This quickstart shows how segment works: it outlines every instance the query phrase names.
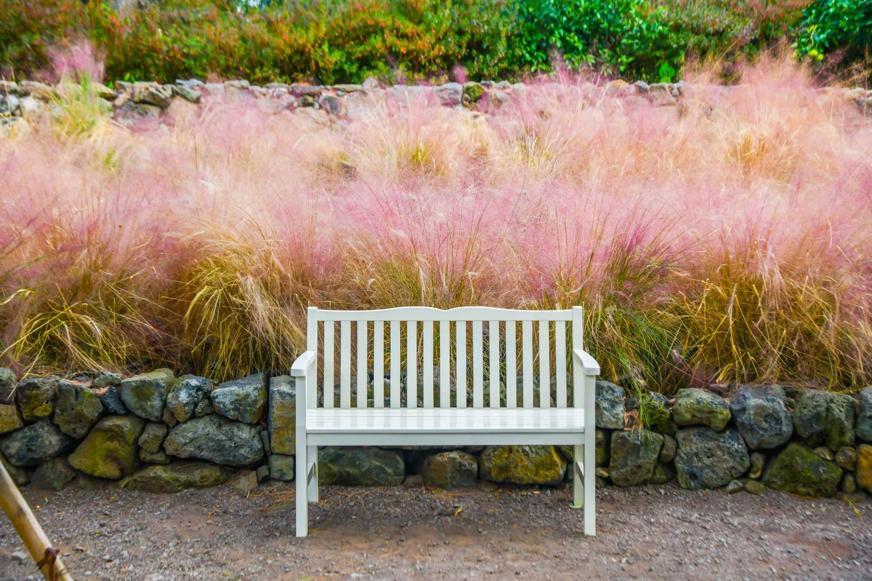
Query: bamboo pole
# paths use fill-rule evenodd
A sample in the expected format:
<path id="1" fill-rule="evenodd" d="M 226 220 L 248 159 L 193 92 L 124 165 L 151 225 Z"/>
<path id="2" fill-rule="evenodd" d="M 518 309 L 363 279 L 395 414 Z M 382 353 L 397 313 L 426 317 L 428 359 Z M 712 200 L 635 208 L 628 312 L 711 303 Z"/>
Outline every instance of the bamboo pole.
<path id="1" fill-rule="evenodd" d="M 73 581 L 71 576 L 62 562 L 57 549 L 52 546 L 48 538 L 12 479 L 2 462 L 0 462 L 0 503 L 29 552 L 34 561 L 48 581 Z"/>

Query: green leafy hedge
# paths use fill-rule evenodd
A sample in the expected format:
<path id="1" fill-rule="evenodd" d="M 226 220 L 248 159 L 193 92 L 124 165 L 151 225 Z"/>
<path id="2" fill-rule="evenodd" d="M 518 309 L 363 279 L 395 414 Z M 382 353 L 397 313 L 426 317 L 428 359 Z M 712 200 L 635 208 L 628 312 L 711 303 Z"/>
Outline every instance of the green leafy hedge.
<path id="1" fill-rule="evenodd" d="M 0 75 L 29 78 L 51 68 L 51 48 L 88 40 L 102 53 L 108 80 L 152 79 L 166 81 L 190 77 L 246 78 L 254 82 L 287 81 L 358 82 L 371 75 L 391 80 L 402 78 L 441 78 L 462 66 L 471 78 L 512 78 L 552 69 L 560 60 L 572 68 L 586 66 L 613 75 L 657 81 L 677 78 L 687 56 L 733 58 L 771 46 L 790 33 L 802 18 L 796 39 L 797 54 L 812 56 L 844 49 L 856 60 L 868 54 L 870 0 L 819 0 L 806 8 L 810 0 L 717 1 L 713 0 L 301 0 L 249 2 L 234 0 L 165 0 L 148 3 L 146 7 L 119 12 L 108 2 L 72 0 L 0 0 Z"/>

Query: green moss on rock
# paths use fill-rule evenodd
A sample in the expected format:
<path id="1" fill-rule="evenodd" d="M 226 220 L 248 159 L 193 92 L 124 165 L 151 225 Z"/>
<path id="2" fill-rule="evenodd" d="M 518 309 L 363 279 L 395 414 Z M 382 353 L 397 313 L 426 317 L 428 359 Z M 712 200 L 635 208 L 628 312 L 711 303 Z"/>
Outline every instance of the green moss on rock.
<path id="1" fill-rule="evenodd" d="M 837 491 L 842 475 L 842 470 L 833 462 L 824 460 L 812 450 L 801 444 L 792 442 L 771 461 L 767 467 L 763 477 L 763 482 L 771 488 L 806 496 L 833 496 Z"/>
<path id="2" fill-rule="evenodd" d="M 234 475 L 234 470 L 226 467 L 204 462 L 183 462 L 160 466 L 149 466 L 139 471 L 122 481 L 121 486 L 125 488 L 154 493 L 171 493 L 193 488 L 203 488 L 216 486 L 225 482 Z"/>
<path id="3" fill-rule="evenodd" d="M 482 479 L 497 482 L 504 482 L 518 484 L 535 484 L 554 485 L 559 483 L 564 479 L 567 463 L 561 455 L 555 446 L 510 446 L 498 447 L 488 446 L 482 453 L 479 459 L 479 470 Z"/>
<path id="4" fill-rule="evenodd" d="M 118 479 L 133 472 L 137 465 L 137 441 L 143 430 L 145 422 L 137 417 L 129 416 L 110 416 L 100 421 L 70 456 L 68 460 L 73 467 L 87 475 L 109 479 Z"/>

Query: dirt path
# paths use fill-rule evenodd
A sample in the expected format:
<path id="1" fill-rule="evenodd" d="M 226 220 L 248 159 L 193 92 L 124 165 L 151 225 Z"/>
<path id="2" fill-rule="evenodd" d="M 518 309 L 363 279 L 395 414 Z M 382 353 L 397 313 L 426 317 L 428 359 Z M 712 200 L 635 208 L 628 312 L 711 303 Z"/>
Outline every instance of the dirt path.
<path id="1" fill-rule="evenodd" d="M 837 500 L 809 500 L 773 492 L 757 497 L 745 493 L 687 492 L 673 486 L 600 490 L 598 538 L 581 537 L 581 513 L 570 509 L 568 489 L 533 491 L 484 487 L 455 494 L 408 487 L 385 489 L 323 488 L 321 504 L 310 511 L 310 538 L 301 541 L 293 537 L 293 487 L 271 483 L 247 495 L 227 487 L 186 492 L 174 495 L 153 495 L 104 487 L 95 489 L 69 488 L 59 493 L 25 491 L 50 537 L 60 544 L 76 579 L 273 578 L 548 578 L 773 578 L 872 578 L 872 501 L 863 496 L 853 505 Z M 0 521 L 0 579 L 19 579 L 35 575 L 32 563 L 18 561 L 23 548 L 5 518 Z"/>

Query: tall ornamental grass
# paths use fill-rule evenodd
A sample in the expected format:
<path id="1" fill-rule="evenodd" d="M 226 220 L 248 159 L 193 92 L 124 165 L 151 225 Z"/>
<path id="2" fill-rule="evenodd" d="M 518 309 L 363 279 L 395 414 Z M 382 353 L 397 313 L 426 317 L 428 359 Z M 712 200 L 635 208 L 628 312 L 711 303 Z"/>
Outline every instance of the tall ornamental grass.
<path id="1" fill-rule="evenodd" d="M 857 389 L 872 380 L 872 321 L 870 317 L 872 205 L 872 124 L 839 94 L 813 87 L 805 73 L 786 62 L 765 62 L 744 72 L 742 84 L 726 89 L 696 77 L 678 107 L 657 107 L 638 97 L 617 98 L 581 78 L 532 83 L 503 105 L 483 104 L 483 112 L 441 107 L 432 97 L 379 92 L 349 97 L 347 118 L 337 119 L 312 109 L 274 112 L 266 101 L 212 99 L 198 107 L 178 101 L 167 114 L 166 124 L 123 128 L 100 116 L 99 107 L 87 107 L 88 90 L 53 105 L 54 113 L 16 128 L 0 140 L 0 349 L 4 362 L 25 371 L 71 371 L 164 364 L 226 379 L 258 368 L 285 371 L 304 344 L 305 307 L 366 308 L 419 304 L 443 307 L 474 304 L 529 308 L 586 306 L 587 341 L 609 379 L 665 391 L 710 382 L 761 381 L 801 382 L 833 389 Z"/>

